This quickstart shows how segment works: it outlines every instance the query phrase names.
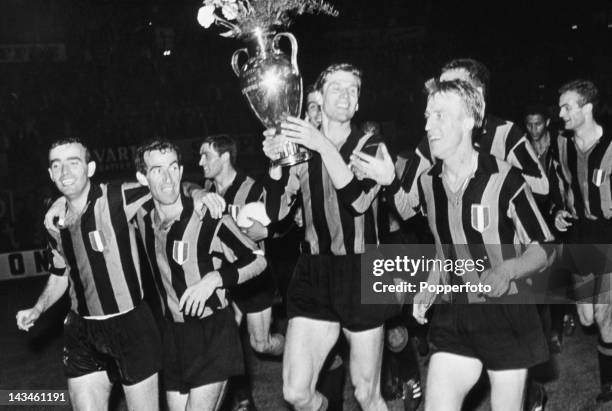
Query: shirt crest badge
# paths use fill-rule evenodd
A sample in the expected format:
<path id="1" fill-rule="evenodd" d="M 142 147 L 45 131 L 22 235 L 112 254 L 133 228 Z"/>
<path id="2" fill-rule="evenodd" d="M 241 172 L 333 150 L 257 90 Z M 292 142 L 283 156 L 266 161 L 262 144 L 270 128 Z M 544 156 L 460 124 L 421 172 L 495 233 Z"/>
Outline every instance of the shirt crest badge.
<path id="1" fill-rule="evenodd" d="M 182 241 L 178 241 L 174 240 L 173 247 L 172 257 L 174 261 L 180 265 L 184 264 L 189 258 L 189 243 Z"/>
<path id="2" fill-rule="evenodd" d="M 103 252 L 106 247 L 106 242 L 105 237 L 102 231 L 98 230 L 96 230 L 89 232 L 88 235 L 91 247 L 94 251 L 101 252 Z"/>
<path id="3" fill-rule="evenodd" d="M 600 187 L 603 182 L 605 177 L 604 170 L 600 169 L 594 169 L 592 179 L 593 184 L 598 187 Z"/>
<path id="4" fill-rule="evenodd" d="M 481 233 L 482 233 L 489 227 L 490 223 L 490 208 L 488 205 L 476 204 L 471 204 L 471 224 L 472 228 Z"/>

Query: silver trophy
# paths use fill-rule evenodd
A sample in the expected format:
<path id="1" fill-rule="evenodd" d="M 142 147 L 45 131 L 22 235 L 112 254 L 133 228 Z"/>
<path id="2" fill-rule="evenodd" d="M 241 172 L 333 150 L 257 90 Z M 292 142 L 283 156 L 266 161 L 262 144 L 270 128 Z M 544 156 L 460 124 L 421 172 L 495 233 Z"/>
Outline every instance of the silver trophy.
<path id="1" fill-rule="evenodd" d="M 240 80 L 241 91 L 246 98 L 252 110 L 266 128 L 276 127 L 280 134 L 280 124 L 288 115 L 299 117 L 302 103 L 302 80 L 297 64 L 297 53 L 298 47 L 296 39 L 291 33 L 285 32 L 275 34 L 261 30 L 255 30 L 248 40 L 248 47 L 237 50 L 232 54 L 231 65 L 233 70 Z M 272 161 L 273 166 L 289 166 L 311 159 L 311 153 L 305 148 L 294 143 L 287 142 L 282 151 L 279 158 Z M 291 60 L 279 49 L 278 42 L 283 37 L 288 39 L 291 44 Z M 248 59 L 240 68 L 238 61 L 242 53 L 247 54 Z"/>

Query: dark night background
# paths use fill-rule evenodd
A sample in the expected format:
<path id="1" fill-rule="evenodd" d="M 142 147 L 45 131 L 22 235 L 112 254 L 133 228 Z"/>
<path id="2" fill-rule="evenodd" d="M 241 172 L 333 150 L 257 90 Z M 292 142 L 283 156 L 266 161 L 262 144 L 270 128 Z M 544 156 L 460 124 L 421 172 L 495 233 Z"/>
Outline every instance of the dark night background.
<path id="1" fill-rule="evenodd" d="M 56 195 L 46 173 L 47 144 L 52 138 L 77 135 L 103 156 L 107 148 L 129 147 L 157 134 L 178 140 L 200 138 L 209 134 L 227 132 L 242 136 L 243 168 L 257 174 L 267 164 L 259 151 L 262 128 L 247 107 L 229 63 L 232 52 L 243 45 L 242 41 L 218 37 L 220 28 L 202 29 L 195 20 L 200 1 L 3 0 L 0 6 L 0 86 L 0 200 L 9 205 L 0 210 L 0 252 L 40 245 L 44 198 Z M 348 61 L 362 67 L 365 75 L 357 121 L 381 121 L 383 132 L 397 149 L 413 146 L 422 133 L 424 100 L 421 90 L 424 80 L 439 73 L 440 66 L 453 57 L 474 57 L 486 63 L 493 74 L 487 109 L 503 117 L 522 123 L 522 109 L 536 100 L 555 107 L 559 84 L 580 75 L 594 80 L 600 88 L 604 103 L 612 88 L 612 55 L 609 48 L 612 35 L 612 3 L 601 1 L 567 2 L 510 1 L 334 0 L 341 16 L 299 16 L 289 30 L 297 36 L 300 47 L 298 58 L 305 85 L 313 82 L 317 74 L 331 62 Z M 22 44 L 59 45 L 59 55 L 40 47 L 26 62 L 5 62 L 21 58 L 1 46 Z M 101 179 L 133 175 L 125 165 L 98 172 Z M 605 105 L 601 118 L 609 117 L 611 109 Z"/>

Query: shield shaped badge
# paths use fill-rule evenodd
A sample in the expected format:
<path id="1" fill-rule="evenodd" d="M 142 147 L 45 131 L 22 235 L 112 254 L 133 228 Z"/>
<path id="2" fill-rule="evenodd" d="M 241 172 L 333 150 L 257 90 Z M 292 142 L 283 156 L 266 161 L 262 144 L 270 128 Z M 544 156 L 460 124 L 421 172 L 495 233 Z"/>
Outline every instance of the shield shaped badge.
<path id="1" fill-rule="evenodd" d="M 471 204 L 471 224 L 474 229 L 481 233 L 485 231 L 489 227 L 490 223 L 490 209 L 488 205 L 476 204 Z"/>
<path id="2" fill-rule="evenodd" d="M 99 230 L 95 230 L 88 233 L 88 235 L 90 242 L 91 248 L 95 251 L 99 252 L 103 252 L 106 246 L 106 241 L 103 232 Z"/>
<path id="3" fill-rule="evenodd" d="M 592 177 L 592 181 L 595 186 L 600 187 L 604 180 L 604 175 L 605 177 L 604 171 L 601 169 L 594 169 Z"/>
<path id="4" fill-rule="evenodd" d="M 177 241 L 175 240 L 173 244 L 173 253 L 172 257 L 175 262 L 181 265 L 187 261 L 189 257 L 189 242 Z"/>

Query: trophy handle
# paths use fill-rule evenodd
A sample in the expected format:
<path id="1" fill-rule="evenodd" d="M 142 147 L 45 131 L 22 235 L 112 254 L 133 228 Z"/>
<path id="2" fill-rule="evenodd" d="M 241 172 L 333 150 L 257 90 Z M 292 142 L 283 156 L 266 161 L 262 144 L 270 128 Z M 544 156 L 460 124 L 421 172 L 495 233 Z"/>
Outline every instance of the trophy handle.
<path id="1" fill-rule="evenodd" d="M 240 56 L 241 53 L 245 53 L 248 58 L 248 53 L 246 48 L 242 48 L 237 50 L 232 54 L 231 62 L 231 66 L 234 72 L 237 77 L 240 77 L 240 69 L 238 64 L 238 60 Z"/>
<path id="2" fill-rule="evenodd" d="M 290 41 L 291 45 L 291 64 L 296 74 L 299 74 L 299 70 L 297 62 L 297 58 L 298 46 L 297 41 L 293 34 L 288 32 L 283 32 L 275 34 L 274 38 L 274 48 L 278 50 L 278 40 L 282 37 L 286 38 Z"/>

